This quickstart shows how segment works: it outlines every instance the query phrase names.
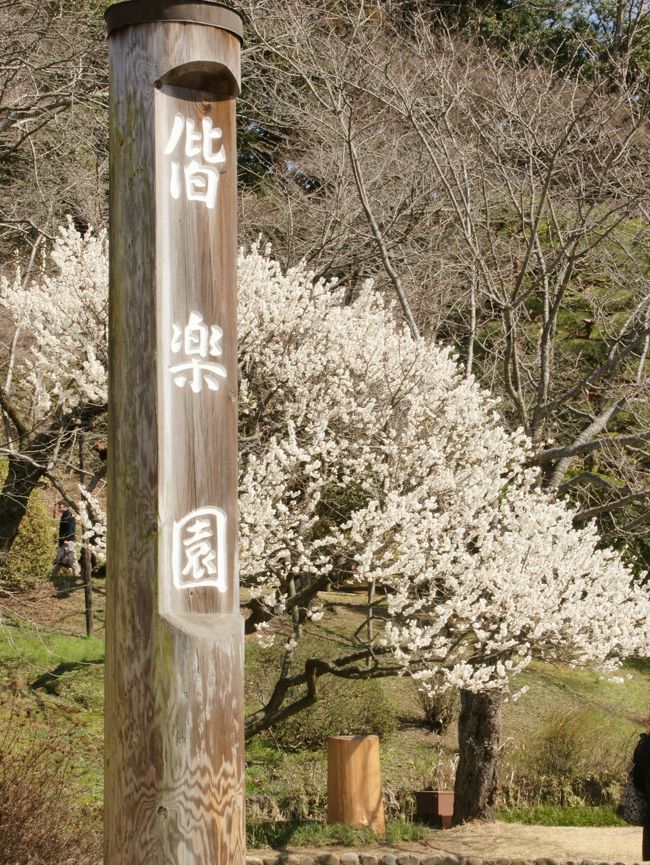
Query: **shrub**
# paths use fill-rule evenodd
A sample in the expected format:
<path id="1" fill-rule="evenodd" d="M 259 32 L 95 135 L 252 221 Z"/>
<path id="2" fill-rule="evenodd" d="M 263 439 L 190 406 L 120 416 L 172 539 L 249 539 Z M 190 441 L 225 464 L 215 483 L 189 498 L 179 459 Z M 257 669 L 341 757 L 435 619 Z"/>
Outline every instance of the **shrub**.
<path id="1" fill-rule="evenodd" d="M 426 691 L 414 681 L 416 699 L 422 711 L 426 727 L 433 732 L 442 735 L 447 731 L 456 716 L 458 707 L 458 693 L 456 689 L 451 689 L 444 691 Z"/>
<path id="2" fill-rule="evenodd" d="M 509 806 L 526 803 L 565 806 L 598 805 L 611 805 L 617 802 L 629 763 L 629 745 L 626 734 L 601 720 L 586 708 L 551 715 L 524 748 L 508 753 L 501 776 L 510 775 L 510 781 L 502 787 L 502 797 Z"/>
<path id="3" fill-rule="evenodd" d="M 55 554 L 56 538 L 55 530 L 39 491 L 34 489 L 30 497 L 26 512 L 12 546 L 0 570 L 0 584 L 3 588 L 13 591 L 26 591 L 33 588 L 40 580 L 45 578 L 50 571 Z M 7 471 L 6 461 L 0 464 L 0 484 Z"/>
<path id="4" fill-rule="evenodd" d="M 397 719 L 395 711 L 377 681 L 353 681 L 345 679 L 334 679 L 328 682 L 322 697 L 312 708 L 303 711 L 274 726 L 267 735 L 280 747 L 286 750 L 317 750 L 325 747 L 327 738 L 336 735 L 377 735 L 383 739 L 390 737 L 397 729 Z"/>
<path id="5" fill-rule="evenodd" d="M 552 715 L 534 738 L 530 759 L 532 767 L 541 776 L 561 778 L 571 778 L 577 775 L 584 758 L 586 745 L 585 736 L 585 728 L 588 724 L 588 717 L 582 712 L 573 711 Z"/>
<path id="6" fill-rule="evenodd" d="M 247 843 L 249 848 L 272 848 L 279 849 L 289 846 L 320 848 L 338 845 L 361 847 L 376 844 L 380 840 L 369 827 L 353 828 L 339 824 L 329 824 L 313 821 L 291 821 L 261 822 L 247 819 Z M 427 839 L 432 832 L 422 825 L 398 820 L 386 821 L 386 833 L 383 841 L 388 844 L 423 841 Z"/>
<path id="7" fill-rule="evenodd" d="M 295 753 L 282 752 L 268 741 L 268 736 L 259 735 L 246 744 L 247 767 L 246 776 L 247 824 L 264 825 L 280 822 L 312 820 L 325 820 L 327 807 L 326 791 L 327 787 L 327 761 L 324 753 L 303 751 Z"/>
<path id="8" fill-rule="evenodd" d="M 16 722 L 7 721 L 0 736 L 0 862 L 16 865 L 97 865 L 100 861 L 100 839 L 79 828 L 72 804 L 65 801 L 69 770 L 66 754 L 57 749 L 51 738 L 44 741 L 27 741 L 22 733 L 16 742 Z"/>

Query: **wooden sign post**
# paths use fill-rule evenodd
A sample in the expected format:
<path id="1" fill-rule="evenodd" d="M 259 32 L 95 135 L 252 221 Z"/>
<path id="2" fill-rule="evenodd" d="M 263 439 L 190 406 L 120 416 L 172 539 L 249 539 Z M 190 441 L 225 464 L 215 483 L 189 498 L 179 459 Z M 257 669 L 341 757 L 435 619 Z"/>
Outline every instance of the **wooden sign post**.
<path id="1" fill-rule="evenodd" d="M 239 87 L 241 20 L 232 10 L 206 0 L 128 0 L 108 8 L 111 97 L 109 475 L 106 632 L 105 865 L 240 865 L 245 859 L 243 768 L 243 625 L 239 610 L 236 544 L 237 526 L 236 179 L 235 102 Z"/>

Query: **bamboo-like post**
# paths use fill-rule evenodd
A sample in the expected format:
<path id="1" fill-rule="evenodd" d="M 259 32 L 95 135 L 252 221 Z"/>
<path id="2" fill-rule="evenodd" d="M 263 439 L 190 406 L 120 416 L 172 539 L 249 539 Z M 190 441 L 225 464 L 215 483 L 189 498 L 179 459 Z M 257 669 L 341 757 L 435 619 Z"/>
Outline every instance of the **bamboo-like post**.
<path id="1" fill-rule="evenodd" d="M 239 610 L 236 544 L 237 524 L 236 181 L 235 101 L 239 88 L 241 20 L 232 10 L 206 0 L 128 0 L 108 8 L 111 108 L 109 431 L 105 763 L 105 864 L 112 865 L 241 865 L 245 859 L 243 768 L 243 622 Z"/>
<path id="2" fill-rule="evenodd" d="M 378 835 L 384 835 L 385 825 L 381 782 L 379 738 L 373 734 L 368 736 L 341 736 L 329 737 L 327 745 L 328 771 L 328 808 L 327 817 L 328 823 L 339 823 L 353 827 L 370 827 Z"/>
<path id="3" fill-rule="evenodd" d="M 93 595 L 91 553 L 86 539 L 82 536 L 80 555 L 81 574 L 83 581 L 84 588 L 85 610 L 86 633 L 87 637 L 92 637 L 94 632 Z M 78 436 L 79 480 L 80 485 L 85 485 L 87 481 L 85 474 L 85 436 L 83 431 L 79 431 Z"/>

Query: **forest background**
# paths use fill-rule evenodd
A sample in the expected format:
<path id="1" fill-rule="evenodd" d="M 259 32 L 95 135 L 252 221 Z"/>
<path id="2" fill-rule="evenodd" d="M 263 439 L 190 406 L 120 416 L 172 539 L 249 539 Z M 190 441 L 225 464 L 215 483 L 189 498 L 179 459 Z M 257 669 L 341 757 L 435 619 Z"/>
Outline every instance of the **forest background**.
<path id="1" fill-rule="evenodd" d="M 531 462 L 541 468 L 545 485 L 576 505 L 575 525 L 595 519 L 605 542 L 621 551 L 640 576 L 648 567 L 648 350 L 650 343 L 648 73 L 650 61 L 650 10 L 647 3 L 303 3 L 251 2 L 241 5 L 245 16 L 244 85 L 239 105 L 240 241 L 271 240 L 274 256 L 287 268 L 302 259 L 318 278 L 339 280 L 353 299 L 370 278 L 378 292 L 396 301 L 411 334 L 452 346 L 465 370 L 501 399 L 501 413 L 513 430 L 522 427 L 533 443 Z M 107 220 L 107 64 L 101 3 L 33 3 L 5 0 L 1 4 L 0 131 L 0 263 L 10 279 L 19 260 L 25 286 L 47 266 L 42 257 L 69 216 L 77 230 L 102 232 Z M 101 488 L 104 468 L 105 404 L 91 401 L 70 411 L 52 411 L 34 423 L 15 370 L 34 339 L 6 314 L 2 324 L 2 387 L 6 478 L 0 497 L 0 538 L 8 616 L 15 618 L 17 599 L 28 599 L 48 564 L 10 562 L 11 547 L 28 505 L 38 511 L 38 495 L 64 496 L 79 507 L 78 479 L 93 492 Z M 21 615 L 34 622 L 39 613 L 21 607 Z M 40 533 L 50 531 L 41 512 Z"/>

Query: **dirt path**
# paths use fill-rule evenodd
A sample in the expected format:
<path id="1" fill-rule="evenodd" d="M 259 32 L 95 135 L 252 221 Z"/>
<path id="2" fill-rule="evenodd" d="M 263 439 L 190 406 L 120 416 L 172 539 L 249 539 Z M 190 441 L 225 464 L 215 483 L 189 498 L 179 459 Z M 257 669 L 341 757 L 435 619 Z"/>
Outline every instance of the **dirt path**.
<path id="1" fill-rule="evenodd" d="M 443 852 L 461 856 L 491 859 L 497 858 L 534 860 L 540 858 L 549 858 L 561 861 L 574 860 L 580 861 L 589 859 L 596 862 L 623 863 L 630 865 L 640 862 L 642 829 L 629 827 L 547 827 L 500 823 L 491 824 L 469 824 L 439 833 L 424 844 L 402 844 L 377 850 L 369 848 L 366 852 L 376 854 L 412 851 L 421 855 Z M 262 856 L 272 851 L 249 851 L 249 855 Z"/>
<path id="2" fill-rule="evenodd" d="M 532 859 L 545 857 L 563 860 L 579 860 L 590 859 L 600 862 L 638 863 L 641 857 L 641 829 L 632 827 L 546 827 L 496 823 L 492 824 L 471 824 L 455 828 L 442 833 L 427 845 L 428 849 L 445 851 L 460 855 L 490 858 L 517 858 Z"/>

